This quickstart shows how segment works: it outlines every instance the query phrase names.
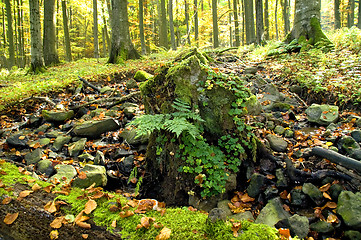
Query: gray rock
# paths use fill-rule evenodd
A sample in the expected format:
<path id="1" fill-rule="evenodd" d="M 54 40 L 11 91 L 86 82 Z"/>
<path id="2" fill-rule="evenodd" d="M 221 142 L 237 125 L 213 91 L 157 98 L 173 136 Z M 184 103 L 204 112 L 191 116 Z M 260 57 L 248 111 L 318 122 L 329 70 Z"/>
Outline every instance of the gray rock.
<path id="1" fill-rule="evenodd" d="M 334 131 L 337 129 L 337 125 L 334 123 L 330 123 L 326 128 L 327 130 Z"/>
<path id="2" fill-rule="evenodd" d="M 87 137 L 94 138 L 98 137 L 103 133 L 116 130 L 120 128 L 120 125 L 117 121 L 112 118 L 107 118 L 107 119 L 95 121 L 86 121 L 75 126 L 73 130 L 73 133 L 77 136 Z"/>
<path id="3" fill-rule="evenodd" d="M 34 164 L 40 161 L 42 156 L 42 152 L 40 148 L 38 148 L 29 153 L 24 156 L 24 158 L 26 162 L 27 165 Z"/>
<path id="4" fill-rule="evenodd" d="M 53 149 L 56 151 L 60 151 L 65 144 L 68 144 L 71 139 L 71 137 L 69 136 L 60 135 L 58 136 L 57 136 L 53 144 Z"/>
<path id="5" fill-rule="evenodd" d="M 267 121 L 266 127 L 270 130 L 273 130 L 275 128 L 275 124 L 274 121 Z"/>
<path id="6" fill-rule="evenodd" d="M 130 129 L 126 129 L 121 133 L 119 135 L 120 139 L 121 138 L 128 143 L 128 144 L 133 145 L 143 144 L 148 142 L 149 138 L 148 136 L 137 137 L 137 133 L 136 129 L 132 128 Z"/>
<path id="7" fill-rule="evenodd" d="M 262 190 L 262 188 L 264 184 L 266 177 L 258 173 L 254 173 L 251 177 L 249 186 L 247 188 L 247 192 L 250 197 L 254 198 L 258 196 Z"/>
<path id="8" fill-rule="evenodd" d="M 188 202 L 190 206 L 192 206 L 200 210 L 207 211 L 205 212 L 210 212 L 212 209 L 217 207 L 217 203 L 218 203 L 221 198 L 222 200 L 222 195 L 220 196 L 215 196 L 209 197 L 205 199 L 199 197 L 195 195 L 190 195 L 189 198 Z"/>
<path id="9" fill-rule="evenodd" d="M 49 143 L 50 145 L 51 140 L 48 138 L 43 138 L 39 139 L 35 141 L 30 141 L 29 145 L 30 147 L 34 147 L 35 145 L 39 144 L 41 148 L 42 147 L 47 146 Z"/>
<path id="10" fill-rule="evenodd" d="M 227 179 L 226 181 L 225 188 L 226 192 L 229 192 L 235 190 L 237 186 L 237 174 L 230 174 Z"/>
<path id="11" fill-rule="evenodd" d="M 245 106 L 247 110 L 249 115 L 258 115 L 260 114 L 262 110 L 262 106 L 255 95 L 252 95 L 252 96 L 246 99 L 245 102 Z"/>
<path id="12" fill-rule="evenodd" d="M 322 202 L 323 198 L 323 194 L 322 193 L 316 186 L 311 183 L 304 183 L 302 187 L 302 192 L 307 195 L 318 205 Z"/>
<path id="13" fill-rule="evenodd" d="M 126 83 L 126 85 L 127 89 L 138 88 L 138 86 L 137 82 L 133 79 L 129 79 Z"/>
<path id="14" fill-rule="evenodd" d="M 272 134 L 268 134 L 266 138 L 269 142 L 271 149 L 277 152 L 282 152 L 286 151 L 288 144 L 287 142 L 280 137 L 276 136 Z"/>
<path id="15" fill-rule="evenodd" d="M 132 119 L 135 115 L 138 109 L 138 107 L 125 107 L 123 111 L 125 115 L 128 119 Z"/>
<path id="16" fill-rule="evenodd" d="M 350 157 L 355 159 L 361 161 L 361 148 L 359 149 L 355 149 L 351 152 Z"/>
<path id="17" fill-rule="evenodd" d="M 285 128 L 282 126 L 278 125 L 274 128 L 274 132 L 279 135 L 283 135 L 285 131 Z"/>
<path id="18" fill-rule="evenodd" d="M 265 224 L 272 227 L 279 221 L 290 217 L 291 216 L 288 212 L 284 210 L 281 201 L 282 200 L 278 197 L 269 201 L 267 204 L 261 211 L 255 222 L 256 223 L 260 223 Z"/>
<path id="19" fill-rule="evenodd" d="M 132 150 L 129 150 L 129 151 L 122 148 L 117 148 L 114 154 L 113 159 L 116 159 L 124 157 L 131 155 L 135 154 L 134 153 Z"/>
<path id="20" fill-rule="evenodd" d="M 349 191 L 342 191 L 338 198 L 337 214 L 339 214 L 342 218 L 344 223 L 349 227 L 353 229 L 357 230 L 361 228 L 361 192 L 353 193 Z"/>
<path id="21" fill-rule="evenodd" d="M 297 189 L 292 189 L 290 193 L 291 195 L 291 205 L 301 207 L 305 207 L 307 204 L 307 196 L 301 191 L 303 190 Z"/>
<path id="22" fill-rule="evenodd" d="M 38 171 L 46 175 L 47 176 L 49 176 L 53 174 L 54 172 L 55 171 L 51 161 L 47 159 L 43 160 L 42 160 L 37 163 L 37 171 Z"/>
<path id="23" fill-rule="evenodd" d="M 134 156 L 132 155 L 127 157 L 122 161 L 121 161 L 119 165 L 120 171 L 127 175 L 130 174 L 134 167 Z"/>
<path id="24" fill-rule="evenodd" d="M 277 169 L 276 172 L 276 176 L 277 180 L 276 185 L 278 187 L 287 187 L 288 185 L 287 179 L 286 178 L 283 173 L 283 170 L 281 169 Z"/>
<path id="25" fill-rule="evenodd" d="M 81 161 L 92 161 L 94 160 L 94 156 L 92 156 L 92 155 L 88 153 L 84 153 L 80 155 L 79 154 L 78 159 Z"/>
<path id="26" fill-rule="evenodd" d="M 285 129 L 284 136 L 287 138 L 293 138 L 294 136 L 294 131 L 290 130 L 291 129 L 287 129 L 286 131 Z"/>
<path id="27" fill-rule="evenodd" d="M 305 238 L 308 234 L 309 230 L 309 223 L 308 218 L 304 216 L 300 216 L 296 214 L 288 218 L 289 227 L 292 237 L 297 236 L 301 239 Z"/>
<path id="28" fill-rule="evenodd" d="M 271 186 L 267 188 L 264 192 L 266 200 L 269 200 L 274 198 L 277 197 L 279 192 L 277 188 Z"/>
<path id="29" fill-rule="evenodd" d="M 98 150 L 96 153 L 96 155 L 94 159 L 94 165 L 100 165 L 105 166 L 105 157 L 103 153 L 104 152 L 102 152 Z"/>
<path id="30" fill-rule="evenodd" d="M 337 201 L 340 194 L 344 189 L 340 184 L 334 184 L 330 187 L 329 192 L 330 190 L 330 195 L 333 200 Z"/>
<path id="31" fill-rule="evenodd" d="M 360 141 L 361 143 L 361 130 L 355 130 L 351 132 L 351 136 L 355 139 L 355 141 L 359 143 Z"/>
<path id="32" fill-rule="evenodd" d="M 106 87 L 102 87 L 100 90 L 100 93 L 102 94 L 106 94 L 105 93 L 113 91 L 114 90 L 110 87 L 108 86 L 104 86 Z"/>
<path id="33" fill-rule="evenodd" d="M 41 132 L 45 133 L 51 126 L 50 124 L 46 123 L 42 125 L 35 130 L 35 133 L 40 133 Z"/>
<path id="34" fill-rule="evenodd" d="M 343 136 L 339 141 L 339 146 L 348 154 L 352 154 L 354 150 L 360 149 L 360 145 L 355 141 L 355 139 L 349 136 Z"/>
<path id="35" fill-rule="evenodd" d="M 70 182 L 77 174 L 77 172 L 73 166 L 69 165 L 68 165 L 59 164 L 54 167 L 56 171 L 56 174 L 51 177 L 48 181 L 51 182 L 55 180 L 62 182 L 66 184 Z"/>
<path id="36" fill-rule="evenodd" d="M 293 85 L 291 86 L 290 87 L 290 91 L 299 95 L 302 93 L 302 87 L 298 85 Z"/>
<path id="37" fill-rule="evenodd" d="M 227 216 L 223 209 L 217 208 L 215 208 L 211 210 L 208 215 L 207 221 L 212 222 L 210 223 L 214 223 L 220 220 L 225 221 L 227 220 Z"/>
<path id="38" fill-rule="evenodd" d="M 361 232 L 352 230 L 347 230 L 349 231 L 345 231 L 344 236 L 345 239 L 350 240 L 361 240 Z"/>
<path id="39" fill-rule="evenodd" d="M 10 135 L 6 140 L 6 142 L 9 146 L 17 148 L 18 147 L 23 148 L 28 146 L 27 143 L 29 141 L 28 137 L 21 134 L 13 134 L 15 135 Z"/>
<path id="40" fill-rule="evenodd" d="M 87 139 L 85 138 L 81 138 L 81 139 L 75 142 L 71 143 L 68 147 L 68 151 L 70 156 L 75 157 L 77 157 L 84 149 L 84 147 L 86 143 Z"/>
<path id="41" fill-rule="evenodd" d="M 255 220 L 251 211 L 246 211 L 244 212 L 238 213 L 231 216 L 230 218 L 236 220 L 242 221 L 243 220 L 251 221 L 253 222 Z"/>
<path id="42" fill-rule="evenodd" d="M 334 229 L 331 223 L 329 223 L 325 221 L 320 221 L 310 224 L 310 228 L 313 232 L 314 231 L 321 233 L 328 233 L 333 231 Z"/>
<path id="43" fill-rule="evenodd" d="M 87 164 L 81 171 L 85 173 L 87 178 L 83 179 L 78 178 L 80 177 L 75 178 L 73 182 L 73 186 L 81 188 L 86 188 L 90 186 L 95 182 L 95 186 L 106 186 L 107 182 L 107 177 L 106 170 L 104 166 L 95 165 Z"/>
<path id="44" fill-rule="evenodd" d="M 225 212 L 226 216 L 232 216 L 233 214 L 230 209 L 228 204 L 232 202 L 228 200 L 223 200 L 217 203 L 217 208 L 221 209 Z"/>
<path id="45" fill-rule="evenodd" d="M 338 106 L 328 105 L 324 105 L 312 104 L 311 106 L 306 109 L 306 111 L 307 117 L 309 122 L 317 123 L 318 124 L 327 126 L 331 123 L 335 123 L 338 119 L 339 115 Z"/>
<path id="46" fill-rule="evenodd" d="M 141 70 L 138 70 L 135 75 L 134 78 L 137 82 L 143 82 L 153 78 L 154 77 L 153 75 Z"/>
<path id="47" fill-rule="evenodd" d="M 361 127 L 361 118 L 360 117 L 358 118 L 357 119 L 355 123 L 357 127 Z"/>
<path id="48" fill-rule="evenodd" d="M 246 67 L 244 70 L 245 75 L 246 74 L 250 74 L 253 75 L 257 73 L 258 69 L 259 68 L 252 66 L 248 66 L 250 67 Z"/>
<path id="49" fill-rule="evenodd" d="M 73 110 L 65 111 L 54 111 L 42 110 L 42 114 L 41 114 L 43 118 L 47 121 L 52 122 L 64 122 L 74 117 L 74 112 Z"/>

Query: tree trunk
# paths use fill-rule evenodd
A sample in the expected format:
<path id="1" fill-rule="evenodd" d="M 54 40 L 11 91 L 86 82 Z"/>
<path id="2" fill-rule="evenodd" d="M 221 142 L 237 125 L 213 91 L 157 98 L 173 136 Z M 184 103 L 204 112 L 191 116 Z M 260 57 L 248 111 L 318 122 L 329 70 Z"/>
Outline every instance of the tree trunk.
<path id="1" fill-rule="evenodd" d="M 340 6 L 340 0 L 334 0 L 334 14 L 335 24 L 334 28 L 336 29 L 340 29 L 341 27 L 341 23 Z"/>
<path id="2" fill-rule="evenodd" d="M 173 0 L 169 0 L 168 6 L 169 10 L 168 10 L 170 30 L 171 44 L 172 50 L 176 51 L 175 50 L 177 49 L 175 40 L 175 36 L 173 15 Z"/>
<path id="3" fill-rule="evenodd" d="M 12 19 L 12 12 L 10 0 L 5 0 L 6 9 L 7 25 L 7 31 L 8 47 L 9 57 L 7 65 L 8 68 L 11 69 L 11 67 L 15 65 L 15 54 L 14 39 L 14 35 Z"/>
<path id="4" fill-rule="evenodd" d="M 23 20 L 23 9 L 22 11 L 23 2 L 18 0 L 17 1 L 18 20 L 18 32 L 19 50 L 18 59 L 19 59 L 18 63 L 21 68 L 24 68 L 25 66 L 25 56 L 24 39 Z"/>
<path id="5" fill-rule="evenodd" d="M 348 28 L 352 28 L 350 27 L 354 26 L 354 18 L 355 4 L 355 0 L 349 0 L 348 3 L 347 11 L 348 9 L 347 16 L 347 24 Z"/>
<path id="6" fill-rule="evenodd" d="M 228 21 L 229 27 L 229 44 L 231 48 L 233 45 L 233 37 L 232 22 L 232 12 L 233 11 L 229 11 Z M 229 10 L 231 10 L 232 9 L 231 4 L 231 0 L 228 0 L 228 6 Z"/>
<path id="7" fill-rule="evenodd" d="M 48 1 L 44 1 L 44 25 L 43 46 L 44 62 L 46 66 L 59 63 L 59 60 L 56 48 L 56 29 L 55 25 L 56 21 L 55 16 L 56 18 L 55 11 L 55 0 L 46 0 Z"/>
<path id="8" fill-rule="evenodd" d="M 358 24 L 357 25 L 360 30 L 361 28 L 361 1 L 359 0 L 358 9 Z"/>
<path id="9" fill-rule="evenodd" d="M 254 7 L 253 0 L 245 0 L 245 10 L 244 8 L 245 14 L 245 18 L 246 36 L 246 44 L 251 44 L 255 42 L 256 40 L 255 33 L 254 14 Z"/>
<path id="10" fill-rule="evenodd" d="M 196 0 L 194 0 L 194 26 L 195 40 L 197 47 L 199 44 L 198 42 L 199 38 L 199 29 L 198 12 L 198 1 Z"/>
<path id="11" fill-rule="evenodd" d="M 218 48 L 219 47 L 219 43 L 218 36 L 219 35 L 218 30 L 218 22 L 217 5 L 217 0 L 212 0 L 212 10 L 213 28 L 213 46 L 214 48 Z"/>
<path id="12" fill-rule="evenodd" d="M 233 14 L 234 18 L 235 32 L 235 47 L 239 47 L 240 45 L 240 36 L 238 15 L 238 0 L 233 0 Z"/>
<path id="13" fill-rule="evenodd" d="M 139 28 L 140 36 L 141 48 L 141 52 L 143 55 L 146 54 L 145 40 L 144 33 L 144 23 L 143 4 L 143 0 L 139 0 Z"/>
<path id="14" fill-rule="evenodd" d="M 242 14 L 242 45 L 245 45 L 245 9 L 244 11 L 245 7 L 245 0 L 241 0 L 242 6 L 242 11 L 240 11 Z"/>
<path id="15" fill-rule="evenodd" d="M 37 0 L 29 0 L 30 18 L 30 22 L 31 44 L 31 65 L 30 72 L 39 73 L 44 71 L 44 66 L 42 50 L 41 33 L 40 13 L 39 8 L 39 1 Z"/>
<path id="16" fill-rule="evenodd" d="M 127 5 L 127 0 L 112 0 L 112 20 L 111 18 L 112 26 L 112 34 L 110 54 L 108 61 L 108 63 L 120 63 L 128 59 L 136 59 L 140 57 L 140 56 L 135 49 L 130 39 L 129 32 L 128 12 Z"/>
<path id="17" fill-rule="evenodd" d="M 97 4 L 97 0 L 93 0 L 93 29 L 94 47 L 94 57 L 98 59 L 99 57 L 99 49 L 98 32 L 98 15 Z"/>
<path id="18" fill-rule="evenodd" d="M 263 13 L 263 0 L 256 0 L 256 24 L 257 40 L 257 44 L 261 45 L 263 41 L 264 28 Z"/>
<path id="19" fill-rule="evenodd" d="M 166 48 L 164 49 L 168 49 L 168 45 L 167 30 L 167 24 L 165 0 L 160 0 L 160 46 Z"/>
<path id="20" fill-rule="evenodd" d="M 6 44 L 6 30 L 5 15 L 5 11 L 3 6 L 2 9 L 2 28 L 3 32 L 2 33 L 4 48 L 5 48 Z"/>
<path id="21" fill-rule="evenodd" d="M 269 20 L 269 5 L 268 0 L 265 0 L 264 16 L 265 22 L 264 20 L 265 24 L 265 40 L 269 40 L 269 33 L 270 29 Z"/>
<path id="22" fill-rule="evenodd" d="M 290 29 L 290 22 L 289 5 L 289 0 L 284 0 L 282 3 L 282 0 L 281 1 L 281 2 L 283 6 L 282 10 L 284 22 L 284 32 L 285 36 L 289 33 Z"/>
<path id="23" fill-rule="evenodd" d="M 307 1 L 309 0 L 296 0 L 295 11 L 294 26 L 290 34 L 286 37 L 286 42 L 290 43 L 292 40 L 297 39 L 303 38 L 303 41 L 308 40 L 308 44 L 314 45 L 322 43 L 323 47 L 332 43 L 330 41 L 323 32 L 320 25 L 320 17 L 321 1 L 319 0 Z"/>
<path id="24" fill-rule="evenodd" d="M 72 61 L 71 47 L 70 42 L 70 38 L 68 24 L 68 19 L 67 12 L 66 1 L 64 0 L 62 0 L 62 6 L 63 24 L 64 32 L 65 42 L 66 60 L 67 61 Z"/>
<path id="25" fill-rule="evenodd" d="M 276 0 L 275 7 L 275 26 L 276 36 L 276 40 L 280 39 L 279 38 L 278 27 L 278 18 L 277 14 L 278 6 L 278 0 Z"/>
<path id="26" fill-rule="evenodd" d="M 189 15 L 189 7 L 188 0 L 185 0 L 185 15 L 186 29 L 187 43 L 190 47 L 191 44 L 190 37 L 190 29 L 189 20 L 190 22 Z"/>

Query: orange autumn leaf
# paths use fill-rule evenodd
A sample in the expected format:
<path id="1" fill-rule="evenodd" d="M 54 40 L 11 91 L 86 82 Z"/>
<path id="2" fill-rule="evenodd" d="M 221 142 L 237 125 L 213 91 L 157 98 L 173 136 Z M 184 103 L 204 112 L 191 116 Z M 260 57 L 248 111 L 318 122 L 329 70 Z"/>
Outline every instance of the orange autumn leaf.
<path id="1" fill-rule="evenodd" d="M 231 229 L 232 229 L 233 235 L 234 237 L 238 237 L 238 232 L 241 227 L 241 223 L 239 222 L 235 222 L 237 223 L 233 223 Z"/>
<path id="2" fill-rule="evenodd" d="M 76 222 L 77 225 L 82 228 L 87 229 L 91 229 L 91 225 L 89 223 L 83 222 Z"/>
<path id="3" fill-rule="evenodd" d="M 324 185 L 319 188 L 319 189 L 321 192 L 325 192 L 328 191 L 331 186 L 331 185 L 332 184 L 328 183 Z"/>
<path id="4" fill-rule="evenodd" d="M 290 232 L 290 231 L 291 230 L 287 229 L 280 228 L 279 230 L 278 228 L 279 234 L 287 239 L 289 239 L 291 237 Z"/>
<path id="5" fill-rule="evenodd" d="M 85 239 L 89 238 L 88 237 L 88 234 L 82 234 L 82 238 Z"/>
<path id="6" fill-rule="evenodd" d="M 55 201 L 49 201 L 44 207 L 45 210 L 51 213 L 53 213 L 57 211 L 57 207 L 55 203 Z"/>
<path id="7" fill-rule="evenodd" d="M 85 205 L 84 211 L 86 214 L 90 214 L 95 208 L 96 210 L 97 205 L 97 202 L 94 200 L 90 199 Z"/>
<path id="8" fill-rule="evenodd" d="M 85 173 L 83 172 L 79 172 L 78 177 L 80 179 L 86 179 L 87 177 Z"/>
<path id="9" fill-rule="evenodd" d="M 166 227 L 164 227 L 161 231 L 159 235 L 157 237 L 156 235 L 156 240 L 166 240 L 170 238 L 171 234 L 171 229 L 170 229 Z"/>
<path id="10" fill-rule="evenodd" d="M 146 228 L 147 229 L 149 228 L 152 221 L 155 221 L 155 218 L 147 217 L 142 217 L 141 219 L 141 223 L 142 227 Z"/>
<path id="11" fill-rule="evenodd" d="M 326 208 L 331 208 L 332 209 L 337 208 L 337 203 L 333 202 L 328 202 L 321 208 L 322 210 Z"/>
<path id="12" fill-rule="evenodd" d="M 251 197 L 247 194 L 249 193 L 245 193 L 244 196 L 243 194 L 240 200 L 245 203 L 250 202 L 252 202 L 256 199 Z"/>
<path id="13" fill-rule="evenodd" d="M 323 197 L 327 199 L 332 200 L 331 196 L 327 193 L 325 192 L 323 192 Z"/>
<path id="14" fill-rule="evenodd" d="M 125 212 L 123 211 L 119 213 L 119 214 L 121 218 L 126 218 L 134 215 L 134 212 L 133 211 L 129 211 L 129 210 Z"/>
<path id="15" fill-rule="evenodd" d="M 12 198 L 11 197 L 7 197 L 2 200 L 2 204 L 5 205 L 9 204 L 12 200 Z"/>
<path id="16" fill-rule="evenodd" d="M 51 185 L 44 187 L 43 190 L 48 193 L 50 193 L 52 189 L 54 186 L 55 185 Z"/>
<path id="17" fill-rule="evenodd" d="M 62 217 L 58 217 L 53 220 L 50 224 L 51 227 L 57 229 L 61 228 L 62 224 L 64 220 L 64 216 L 60 216 Z"/>
<path id="18" fill-rule="evenodd" d="M 34 192 L 40 190 L 41 188 L 41 186 L 36 183 L 32 186 L 32 189 Z"/>
<path id="19" fill-rule="evenodd" d="M 28 196 L 32 193 L 34 192 L 31 190 L 25 190 L 21 192 L 20 192 L 18 197 L 20 198 L 24 198 Z"/>
<path id="20" fill-rule="evenodd" d="M 128 204 L 129 206 L 134 208 L 135 207 L 138 205 L 138 201 L 134 200 L 130 200 L 127 202 L 127 206 Z"/>
<path id="21" fill-rule="evenodd" d="M 7 214 L 4 219 L 4 223 L 8 225 L 11 225 L 17 218 L 19 214 L 18 212 L 16 213 L 12 213 L 14 214 L 8 213 Z"/>
<path id="22" fill-rule="evenodd" d="M 160 223 L 156 222 L 153 223 L 154 228 L 158 229 L 164 226 Z"/>
<path id="23" fill-rule="evenodd" d="M 58 236 L 59 234 L 57 230 L 52 230 L 54 231 L 51 231 L 49 235 L 51 240 L 58 239 Z"/>
<path id="24" fill-rule="evenodd" d="M 117 223 L 116 220 L 117 219 L 114 219 L 111 224 L 111 227 L 116 228 Z"/>
<path id="25" fill-rule="evenodd" d="M 334 214 L 330 214 L 327 218 L 326 222 L 327 221 L 329 223 L 338 223 L 338 219 L 336 215 Z"/>
<path id="26" fill-rule="evenodd" d="M 286 198 L 287 200 L 288 193 L 285 189 L 284 191 L 280 193 L 280 198 L 285 200 Z"/>

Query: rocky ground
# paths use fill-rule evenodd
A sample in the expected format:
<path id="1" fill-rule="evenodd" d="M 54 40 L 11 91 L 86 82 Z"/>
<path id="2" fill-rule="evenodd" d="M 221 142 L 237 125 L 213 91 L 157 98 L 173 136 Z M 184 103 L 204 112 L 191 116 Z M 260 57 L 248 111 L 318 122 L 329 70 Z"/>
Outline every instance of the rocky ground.
<path id="1" fill-rule="evenodd" d="M 264 149 L 263 157 L 257 160 L 257 164 L 248 167 L 247 174 L 243 179 L 230 178 L 229 185 L 233 186 L 232 195 L 229 199 L 214 198 L 207 201 L 190 201 L 189 204 L 197 208 L 208 211 L 216 207 L 223 209 L 223 213 L 234 219 L 247 219 L 290 230 L 292 236 L 297 235 L 301 238 L 318 239 L 332 238 L 361 239 L 361 193 L 361 162 L 361 118 L 359 114 L 351 111 L 340 111 L 337 106 L 309 102 L 302 100 L 308 91 L 289 81 L 269 72 L 262 63 L 245 63 L 233 55 L 218 56 L 218 62 L 212 67 L 224 73 L 238 75 L 255 96 L 254 101 L 247 106 L 248 113 L 247 123 L 254 127 L 254 131 L 259 138 L 270 150 Z M 126 125 L 137 115 L 142 114 L 144 109 L 138 88 L 139 83 L 146 80 L 142 75 L 136 76 L 132 73 L 122 76 L 111 76 L 93 83 L 83 79 L 80 87 L 69 88 L 66 93 L 55 93 L 46 97 L 37 97 L 26 99 L 18 106 L 7 109 L 1 116 L 1 134 L 0 157 L 25 168 L 38 178 L 55 184 L 72 181 L 72 186 L 87 188 L 93 183 L 113 191 L 120 190 L 128 197 L 137 197 L 136 188 L 140 175 L 146 179 L 147 173 L 144 167 L 146 160 L 145 155 L 148 138 L 135 138 L 137 132 Z M 146 197 L 141 192 L 139 198 Z"/>

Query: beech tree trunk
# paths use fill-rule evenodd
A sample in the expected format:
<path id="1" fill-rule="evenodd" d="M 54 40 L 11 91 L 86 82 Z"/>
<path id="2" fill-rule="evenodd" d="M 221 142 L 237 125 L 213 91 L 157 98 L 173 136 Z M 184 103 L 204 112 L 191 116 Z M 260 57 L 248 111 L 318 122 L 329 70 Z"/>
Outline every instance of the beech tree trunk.
<path id="1" fill-rule="evenodd" d="M 278 27 L 278 18 L 277 14 L 278 6 L 278 0 L 276 0 L 275 5 L 275 26 L 276 36 L 276 40 L 280 39 L 279 38 Z"/>
<path id="2" fill-rule="evenodd" d="M 239 24 L 238 20 L 239 22 L 238 15 L 238 0 L 233 0 L 233 14 L 234 18 L 235 32 L 235 47 L 239 47 L 240 45 L 240 37 Z"/>
<path id="3" fill-rule="evenodd" d="M 218 48 L 219 47 L 219 43 L 218 34 L 219 36 L 218 29 L 218 22 L 217 5 L 217 0 L 212 0 L 212 10 L 213 28 L 213 46 L 214 48 Z"/>
<path id="4" fill-rule="evenodd" d="M 284 0 L 282 3 L 282 0 L 281 1 L 281 2 L 283 6 L 282 13 L 283 13 L 284 25 L 284 32 L 285 36 L 289 33 L 290 29 L 290 22 L 289 5 L 289 0 Z"/>
<path id="5" fill-rule="evenodd" d="M 59 60 L 56 48 L 56 21 L 55 16 L 56 18 L 55 11 L 55 0 L 48 0 L 44 1 L 44 27 L 43 44 L 44 62 L 46 66 L 59 63 Z"/>
<path id="6" fill-rule="evenodd" d="M 191 44 L 190 35 L 190 29 L 189 20 L 190 22 L 189 15 L 189 5 L 187 0 L 185 0 L 185 21 L 186 23 L 187 43 L 190 47 Z"/>
<path id="7" fill-rule="evenodd" d="M 141 52 L 142 54 L 146 54 L 145 38 L 144 33 L 144 23 L 143 4 L 143 0 L 139 0 L 139 27 L 140 35 L 139 35 L 141 43 Z"/>
<path id="8" fill-rule="evenodd" d="M 26 67 L 25 66 L 25 53 L 24 38 L 23 19 L 23 1 L 21 1 L 17 0 L 18 21 L 18 40 L 19 44 L 18 61 L 18 65 L 22 68 Z"/>
<path id="9" fill-rule="evenodd" d="M 94 56 L 95 58 L 99 58 L 99 49 L 98 32 L 98 17 L 97 4 L 97 0 L 93 0 L 93 29 L 94 47 Z"/>
<path id="10" fill-rule="evenodd" d="M 292 40 L 296 39 L 300 40 L 301 36 L 305 40 L 307 40 L 309 44 L 315 45 L 321 43 L 325 46 L 332 43 L 330 41 L 323 32 L 321 28 L 320 22 L 320 18 L 321 0 L 296 0 L 295 5 L 295 9 L 294 26 L 290 34 L 286 37 L 286 42 L 290 43 Z"/>
<path id="11" fill-rule="evenodd" d="M 170 29 L 171 45 L 173 51 L 174 49 L 174 52 L 177 48 L 176 45 L 175 36 L 173 14 L 173 0 L 169 0 L 168 4 L 168 8 L 169 21 Z"/>
<path id="12" fill-rule="evenodd" d="M 14 37 L 13 24 L 12 17 L 12 13 L 11 4 L 10 0 L 5 0 L 6 11 L 7 23 L 7 34 L 8 46 L 8 50 L 9 56 L 7 66 L 10 70 L 11 68 L 11 67 L 15 65 L 15 56 Z"/>
<path id="13" fill-rule="evenodd" d="M 112 34 L 110 54 L 108 61 L 108 63 L 119 63 L 124 61 L 128 59 L 136 59 L 140 57 L 140 56 L 134 48 L 130 38 L 129 31 L 128 13 L 127 4 L 127 0 L 111 0 L 112 8 L 112 17 L 111 21 L 112 25 Z"/>
<path id="14" fill-rule="evenodd" d="M 64 32 L 65 42 L 66 60 L 67 61 L 72 61 L 71 47 L 70 42 L 70 38 L 68 24 L 68 19 L 67 12 L 66 1 L 64 0 L 62 0 L 62 8 L 63 24 Z"/>
<path id="15" fill-rule="evenodd" d="M 256 0 L 256 26 L 257 40 L 257 44 L 262 44 L 264 31 L 263 11 L 263 0 Z"/>
<path id="16" fill-rule="evenodd" d="M 167 30 L 167 24 L 165 0 L 161 0 L 160 3 L 160 46 L 166 48 L 164 49 L 168 49 L 168 45 Z"/>
<path id="17" fill-rule="evenodd" d="M 245 18 L 246 36 L 246 44 L 250 44 L 255 43 L 256 39 L 255 33 L 254 14 L 254 7 L 253 0 L 245 0 L 245 9 L 244 7 L 245 14 Z"/>
<path id="18" fill-rule="evenodd" d="M 269 21 L 269 5 L 268 0 L 265 0 L 264 12 L 265 32 L 265 40 L 269 40 L 269 26 L 270 28 Z"/>
<path id="19" fill-rule="evenodd" d="M 334 28 L 336 29 L 340 29 L 341 27 L 341 23 L 340 6 L 340 0 L 334 0 L 334 14 L 335 24 Z"/>
<path id="20" fill-rule="evenodd" d="M 360 28 L 361 30 L 361 1 L 359 0 L 358 9 L 358 25 L 357 23 L 358 28 Z"/>
<path id="21" fill-rule="evenodd" d="M 198 47 L 199 31 L 198 14 L 198 1 L 196 0 L 194 0 L 194 31 L 196 44 Z"/>
<path id="22" fill-rule="evenodd" d="M 44 71 L 44 65 L 42 49 L 41 32 L 40 14 L 39 7 L 39 0 L 29 0 L 30 18 L 30 22 L 31 44 L 31 65 L 30 72 L 36 73 L 36 74 Z"/>
<path id="23" fill-rule="evenodd" d="M 347 11 L 348 9 L 347 16 L 347 24 L 348 28 L 352 28 L 350 27 L 354 26 L 354 20 L 355 4 L 355 0 L 348 0 L 348 4 Z"/>

